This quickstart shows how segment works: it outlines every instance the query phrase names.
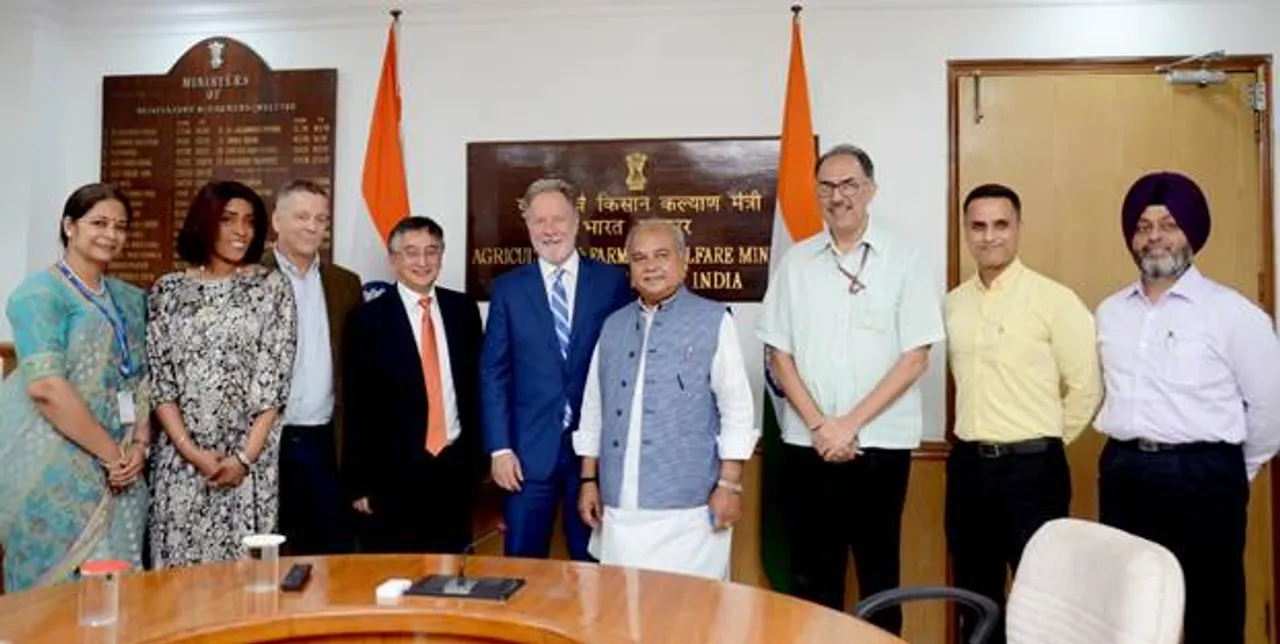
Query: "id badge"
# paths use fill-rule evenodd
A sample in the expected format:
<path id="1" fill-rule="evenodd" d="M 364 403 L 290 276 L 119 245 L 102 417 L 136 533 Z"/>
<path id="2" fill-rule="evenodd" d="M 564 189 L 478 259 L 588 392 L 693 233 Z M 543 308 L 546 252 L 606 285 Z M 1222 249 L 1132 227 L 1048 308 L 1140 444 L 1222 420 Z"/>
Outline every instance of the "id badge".
<path id="1" fill-rule="evenodd" d="M 133 393 L 130 391 L 121 391 L 117 393 L 117 402 L 120 422 L 124 425 L 130 425 L 136 422 L 136 412 Z"/>

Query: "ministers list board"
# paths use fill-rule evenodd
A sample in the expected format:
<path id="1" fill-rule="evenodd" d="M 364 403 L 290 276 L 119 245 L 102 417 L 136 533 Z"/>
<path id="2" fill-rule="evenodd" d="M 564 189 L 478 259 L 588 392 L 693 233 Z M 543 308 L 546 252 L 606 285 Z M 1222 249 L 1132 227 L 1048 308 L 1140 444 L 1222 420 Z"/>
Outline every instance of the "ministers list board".
<path id="1" fill-rule="evenodd" d="M 275 190 L 291 179 L 309 179 L 331 192 L 333 183 L 333 140 L 336 106 L 336 69 L 274 71 L 249 47 L 233 39 L 215 36 L 190 47 L 165 75 L 104 76 L 101 179 L 120 188 L 130 199 L 133 215 L 123 256 L 108 269 L 117 277 L 145 288 L 163 274 L 186 267 L 176 255 L 176 238 L 184 223 L 189 206 L 201 187 L 211 180 L 236 180 L 256 190 L 271 211 Z M 331 242 L 327 239 L 321 252 L 324 261 L 332 260 Z"/>

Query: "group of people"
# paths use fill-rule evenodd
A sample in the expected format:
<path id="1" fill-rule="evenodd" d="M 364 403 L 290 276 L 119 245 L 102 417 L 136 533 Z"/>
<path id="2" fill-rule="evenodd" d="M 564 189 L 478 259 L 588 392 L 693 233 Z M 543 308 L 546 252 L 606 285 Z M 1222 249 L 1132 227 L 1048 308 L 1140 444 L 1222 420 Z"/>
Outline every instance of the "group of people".
<path id="1" fill-rule="evenodd" d="M 188 269 L 162 276 L 147 293 L 105 274 L 124 246 L 131 215 L 128 197 L 108 185 L 90 184 L 70 195 L 60 221 L 64 257 L 26 280 L 8 299 L 19 367 L 0 389 L 0 526 L 6 587 L 11 591 L 63 581 L 86 559 L 108 557 L 161 567 L 236 558 L 244 535 L 281 531 L 294 555 L 346 552 L 461 552 L 472 541 L 475 494 L 487 476 L 503 490 L 504 551 L 508 556 L 548 557 L 558 511 L 571 558 L 726 579 L 733 525 L 741 518 L 744 465 L 756 448 L 755 405 L 732 311 L 685 288 L 688 247 L 682 230 L 658 218 L 634 221 L 626 240 L 626 272 L 577 252 L 579 221 L 571 185 L 548 177 L 527 187 L 523 216 L 537 260 L 495 279 L 486 324 L 472 298 L 436 284 L 446 246 L 442 226 L 428 217 L 408 216 L 392 229 L 385 244 L 396 285 L 366 303 L 357 275 L 318 256 L 332 218 L 327 193 L 315 183 L 294 180 L 275 192 L 272 211 L 252 189 L 232 181 L 212 181 L 196 195 L 176 242 Z M 1244 607 L 1243 550 L 1249 481 L 1280 446 L 1280 348 L 1268 317 L 1248 299 L 1198 273 L 1192 260 L 1209 236 L 1209 205 L 1194 181 L 1163 171 L 1139 178 L 1124 200 L 1120 223 L 1140 278 L 1091 313 L 1073 292 L 1018 262 L 1021 203 L 1016 191 L 994 183 L 974 188 L 963 203 L 963 230 L 979 270 L 942 300 L 918 246 L 868 211 L 877 189 L 872 159 L 856 146 L 839 145 L 822 155 L 814 172 L 826 230 L 788 249 L 770 282 L 756 334 L 767 349 L 767 377 L 784 398 L 782 433 L 793 594 L 838 609 L 844 606 L 845 564 L 851 547 L 864 596 L 899 585 L 901 524 L 913 449 L 920 445 L 923 421 L 920 389 L 932 346 L 947 339 L 956 389 L 955 439 L 947 465 L 946 529 L 956 584 L 999 600 L 1028 539 L 1045 521 L 1067 515 L 1072 488 L 1064 449 L 1092 423 L 1109 438 L 1100 463 L 1101 521 L 1169 546 L 1184 567 L 1188 590 L 1186 642 L 1242 642 Z M 887 610 L 872 621 L 900 633 L 901 611 Z"/>
<path id="2" fill-rule="evenodd" d="M 1104 300 L 1093 315 L 1073 291 L 1023 265 L 1018 258 L 1023 205 L 1015 190 L 1000 184 L 980 185 L 962 203 L 963 234 L 978 270 L 939 301 L 916 247 L 867 212 L 876 192 L 874 165 L 863 149 L 840 145 L 819 158 L 815 179 L 827 230 L 791 248 L 772 278 L 757 334 L 769 350 L 770 379 L 785 394 L 784 476 L 792 551 L 793 592 L 839 610 L 844 605 L 845 565 L 851 548 L 863 597 L 899 585 L 901 522 L 912 450 L 920 444 L 922 417 L 916 382 L 926 369 L 931 346 L 945 338 L 955 387 L 954 439 L 947 463 L 945 527 L 955 584 L 1003 603 L 1006 584 L 1032 534 L 1049 520 L 1067 516 L 1072 492 L 1065 447 L 1091 425 L 1108 438 L 1099 463 L 1100 521 L 1166 546 L 1182 565 L 1187 591 L 1184 638 L 1187 644 L 1243 642 L 1245 609 L 1244 550 L 1249 483 L 1280 447 L 1280 345 L 1270 318 L 1249 299 L 1199 273 L 1193 259 L 1207 241 L 1211 226 L 1209 204 L 1194 180 L 1175 172 L 1142 175 L 1130 188 L 1120 209 L 1123 240 L 1138 269 L 1138 279 Z M 871 617 L 881 628 L 900 633 L 902 612 L 892 608 Z M 965 642 L 974 624 L 961 613 L 960 638 Z M 1004 642 L 1002 627 L 992 641 Z"/>

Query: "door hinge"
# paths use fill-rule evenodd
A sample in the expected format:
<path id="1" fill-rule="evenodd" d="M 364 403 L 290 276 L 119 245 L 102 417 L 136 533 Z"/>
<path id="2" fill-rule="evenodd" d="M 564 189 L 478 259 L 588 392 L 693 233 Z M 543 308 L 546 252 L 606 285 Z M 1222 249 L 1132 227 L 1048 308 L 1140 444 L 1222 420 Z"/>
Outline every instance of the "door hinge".
<path id="1" fill-rule="evenodd" d="M 1267 91 L 1265 81 L 1259 80 L 1248 85 L 1245 89 L 1245 101 L 1254 111 L 1261 112 L 1267 109 Z"/>

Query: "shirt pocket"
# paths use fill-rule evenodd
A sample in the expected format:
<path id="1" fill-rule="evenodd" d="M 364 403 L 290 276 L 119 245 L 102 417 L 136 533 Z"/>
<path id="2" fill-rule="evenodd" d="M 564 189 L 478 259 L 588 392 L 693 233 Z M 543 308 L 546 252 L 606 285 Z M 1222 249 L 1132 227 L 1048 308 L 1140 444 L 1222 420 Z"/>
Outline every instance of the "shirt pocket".
<path id="1" fill-rule="evenodd" d="M 886 334 L 891 331 L 893 324 L 893 312 L 890 307 L 879 305 L 870 305 L 868 306 L 860 307 L 853 313 L 852 320 L 853 327 L 865 331 L 880 334 Z"/>
<path id="2" fill-rule="evenodd" d="M 1160 373 L 1169 382 L 1176 385 L 1199 388 L 1212 384 L 1216 378 L 1218 358 L 1209 337 L 1201 333 L 1195 332 L 1172 330 L 1159 340 L 1163 358 L 1160 362 Z"/>
<path id="3" fill-rule="evenodd" d="M 1033 370 L 1052 362 L 1053 357 L 1048 329 L 1029 316 L 1006 320 L 996 325 L 990 332 L 992 343 L 989 353 L 992 360 L 1020 370 Z"/>

